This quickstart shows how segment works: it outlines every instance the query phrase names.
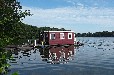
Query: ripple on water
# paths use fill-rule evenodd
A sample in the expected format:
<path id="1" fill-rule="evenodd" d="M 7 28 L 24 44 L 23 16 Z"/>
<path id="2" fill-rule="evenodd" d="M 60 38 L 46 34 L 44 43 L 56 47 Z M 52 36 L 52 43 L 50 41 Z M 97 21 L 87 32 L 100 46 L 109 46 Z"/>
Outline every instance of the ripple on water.
<path id="1" fill-rule="evenodd" d="M 84 75 L 113 75 L 114 73 L 114 48 L 113 50 L 114 42 L 114 38 L 76 38 L 78 39 L 76 40 L 80 39 L 81 42 L 81 39 L 84 44 L 84 46 L 81 46 L 75 49 L 74 51 L 73 60 L 68 61 L 68 63 L 62 64 L 51 64 L 46 62 L 48 61 L 42 61 L 42 59 L 39 50 L 33 50 L 26 52 L 27 51 L 22 51 L 18 52 L 18 55 L 13 55 L 16 56 L 17 61 L 16 62 L 18 63 L 11 63 L 12 65 L 12 70 L 18 70 L 20 73 L 20 75 L 52 75 Z M 17 58 L 17 56 L 19 57 L 21 58 Z"/>

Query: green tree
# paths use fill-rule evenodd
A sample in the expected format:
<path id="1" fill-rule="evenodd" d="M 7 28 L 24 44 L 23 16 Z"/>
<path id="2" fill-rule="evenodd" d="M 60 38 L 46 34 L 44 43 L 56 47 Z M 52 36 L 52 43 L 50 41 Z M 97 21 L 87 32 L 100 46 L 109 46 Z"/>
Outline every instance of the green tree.
<path id="1" fill-rule="evenodd" d="M 4 50 L 3 47 L 9 44 L 9 42 L 10 44 L 13 39 L 14 41 L 16 34 L 17 36 L 17 32 L 16 30 L 21 22 L 22 19 L 26 17 L 24 16 L 30 16 L 31 14 L 30 15 L 30 10 L 28 10 L 22 11 L 22 6 L 19 4 L 21 3 L 16 0 L 0 0 L 0 74 L 4 72 L 6 73 L 7 72 L 5 68 L 9 65 L 7 65 L 7 60 L 9 56 L 6 56 L 10 53 L 6 53 L 8 52 Z"/>
<path id="2" fill-rule="evenodd" d="M 30 17 L 31 13 L 30 15 L 30 10 L 28 10 L 22 11 L 22 6 L 19 4 L 21 3 L 16 1 L 18 0 L 0 0 L 0 38 L 8 37 L 13 38 L 15 34 L 14 31 L 16 31 L 17 24 L 19 24 L 23 18 L 26 18 L 24 17 L 29 15 Z"/>

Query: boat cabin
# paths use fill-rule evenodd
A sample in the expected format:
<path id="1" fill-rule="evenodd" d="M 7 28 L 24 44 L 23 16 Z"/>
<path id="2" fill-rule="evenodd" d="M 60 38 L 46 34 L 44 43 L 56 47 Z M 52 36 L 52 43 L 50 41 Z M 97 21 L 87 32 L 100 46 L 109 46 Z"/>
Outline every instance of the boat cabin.
<path id="1" fill-rule="evenodd" d="M 41 33 L 40 41 L 41 39 L 43 41 L 45 45 L 66 45 L 66 44 L 70 45 L 74 44 L 74 40 L 75 36 L 73 31 L 44 31 L 42 35 Z"/>

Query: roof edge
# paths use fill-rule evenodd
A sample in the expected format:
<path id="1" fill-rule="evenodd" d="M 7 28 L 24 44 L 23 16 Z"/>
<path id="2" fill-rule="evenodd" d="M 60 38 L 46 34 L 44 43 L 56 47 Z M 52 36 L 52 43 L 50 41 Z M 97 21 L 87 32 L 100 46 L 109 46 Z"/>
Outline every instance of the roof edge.
<path id="1" fill-rule="evenodd" d="M 75 32 L 73 31 L 43 31 L 46 32 Z"/>

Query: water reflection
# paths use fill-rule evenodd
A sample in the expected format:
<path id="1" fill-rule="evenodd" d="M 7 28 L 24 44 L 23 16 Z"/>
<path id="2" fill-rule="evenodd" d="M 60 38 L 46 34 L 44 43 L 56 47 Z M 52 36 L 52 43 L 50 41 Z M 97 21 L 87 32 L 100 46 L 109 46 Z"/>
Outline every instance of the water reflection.
<path id="1" fill-rule="evenodd" d="M 57 47 L 59 46 L 54 46 L 43 48 L 29 50 L 29 49 L 24 50 L 20 49 L 22 50 L 17 49 L 11 50 L 13 58 L 8 61 L 11 63 L 16 63 L 20 64 L 25 62 L 30 63 L 30 61 L 37 63 L 41 60 L 44 62 L 50 63 L 53 64 L 58 64 L 62 63 L 63 64 L 69 62 L 69 60 L 73 60 L 74 50 L 74 45 L 70 45 L 72 46 L 66 46 L 68 47 L 64 46 Z"/>
<path id="2" fill-rule="evenodd" d="M 33 62 L 38 62 L 34 59 L 39 58 L 37 57 L 38 53 L 37 55 L 38 49 L 25 49 L 27 50 L 23 49 L 14 49 L 10 51 L 12 55 L 13 58 L 10 59 L 9 62 L 10 63 L 12 64 L 13 62 L 13 64 L 16 63 L 18 64 L 16 65 L 19 65 L 25 62 L 29 63 L 30 60 L 33 60 Z"/>
<path id="3" fill-rule="evenodd" d="M 73 60 L 74 50 L 74 46 L 72 45 L 67 47 L 63 46 L 59 46 L 61 47 L 55 46 L 53 46 L 49 48 L 40 48 L 39 51 L 43 61 L 46 61 L 48 63 L 55 64 L 66 63 L 70 60 Z"/>

